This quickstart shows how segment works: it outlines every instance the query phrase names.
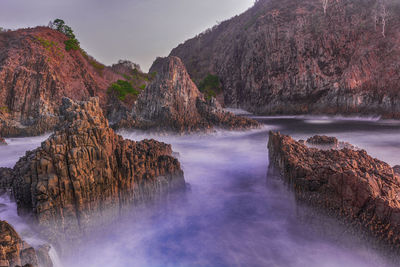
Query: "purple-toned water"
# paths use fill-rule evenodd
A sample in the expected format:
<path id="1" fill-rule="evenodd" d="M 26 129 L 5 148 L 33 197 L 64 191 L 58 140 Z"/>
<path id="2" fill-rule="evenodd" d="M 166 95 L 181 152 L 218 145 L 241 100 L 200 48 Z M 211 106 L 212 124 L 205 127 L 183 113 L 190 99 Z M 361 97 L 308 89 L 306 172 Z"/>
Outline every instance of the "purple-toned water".
<path id="1" fill-rule="evenodd" d="M 179 158 L 185 173 L 185 178 L 191 189 L 185 193 L 177 193 L 164 202 L 141 207 L 132 208 L 132 213 L 105 229 L 90 237 L 70 255 L 63 259 L 63 266 L 128 266 L 157 267 L 172 266 L 176 267 L 207 266 L 316 266 L 391 266 L 379 253 L 350 234 L 336 221 L 317 214 L 310 209 L 297 204 L 291 191 L 280 178 L 267 174 L 268 164 L 267 137 L 270 129 L 293 135 L 297 138 L 303 138 L 316 134 L 331 134 L 365 149 L 370 153 L 394 165 L 400 152 L 400 123 L 357 119 L 351 120 L 324 118 L 299 117 L 283 118 L 257 118 L 267 124 L 261 129 L 248 132 L 218 132 L 212 135 L 155 137 L 161 140 L 172 144 L 174 151 L 179 153 Z M 123 137 L 138 140 L 150 137 L 136 133 L 122 132 Z M 0 147 L 0 166 L 3 160 L 9 165 L 10 160 Z M 31 145 L 31 139 L 27 139 L 27 145 Z"/>

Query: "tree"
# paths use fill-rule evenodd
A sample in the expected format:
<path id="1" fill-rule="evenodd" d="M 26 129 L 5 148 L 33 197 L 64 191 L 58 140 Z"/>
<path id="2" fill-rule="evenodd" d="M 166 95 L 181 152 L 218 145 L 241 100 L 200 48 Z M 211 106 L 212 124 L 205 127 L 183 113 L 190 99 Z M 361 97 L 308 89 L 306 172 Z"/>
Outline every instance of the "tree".
<path id="1" fill-rule="evenodd" d="M 321 0 L 323 6 L 324 14 L 326 14 L 329 1 L 330 0 Z"/>
<path id="2" fill-rule="evenodd" d="M 80 44 L 75 35 L 71 27 L 65 24 L 65 22 L 61 19 L 56 19 L 48 24 L 52 26 L 50 27 L 66 35 L 69 39 L 64 42 L 65 46 L 65 48 L 67 51 L 72 50 L 77 50 L 80 48 L 79 45 Z"/>
<path id="3" fill-rule="evenodd" d="M 65 22 L 61 19 L 55 19 L 52 24 L 53 24 L 53 26 L 57 31 L 65 33 L 64 32 Z"/>
<path id="4" fill-rule="evenodd" d="M 381 11 L 380 16 L 381 14 L 382 30 L 382 36 L 385 37 L 386 33 L 385 35 L 387 19 L 389 15 L 385 1 L 382 1 L 381 4 Z"/>

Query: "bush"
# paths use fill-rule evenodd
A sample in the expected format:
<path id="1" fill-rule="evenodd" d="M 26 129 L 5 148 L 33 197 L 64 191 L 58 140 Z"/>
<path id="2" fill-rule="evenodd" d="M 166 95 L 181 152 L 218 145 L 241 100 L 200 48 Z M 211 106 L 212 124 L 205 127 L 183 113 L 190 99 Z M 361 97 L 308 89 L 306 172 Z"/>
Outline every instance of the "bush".
<path id="1" fill-rule="evenodd" d="M 209 74 L 200 82 L 199 86 L 199 90 L 205 95 L 206 99 L 210 100 L 212 97 L 216 97 L 216 95 L 222 92 L 222 85 L 218 76 L 210 74 Z"/>
<path id="2" fill-rule="evenodd" d="M 133 88 L 133 87 L 130 82 L 122 80 L 118 80 L 118 81 L 114 83 L 109 87 L 108 92 L 111 93 L 116 93 L 118 98 L 123 101 L 124 100 L 125 100 L 127 95 L 131 95 L 135 96 L 139 95 L 139 91 Z"/>
<path id="3" fill-rule="evenodd" d="M 65 50 L 67 51 L 74 50 L 78 50 L 80 48 L 79 43 L 79 41 L 75 39 L 69 39 L 65 41 L 64 42 L 65 46 Z"/>

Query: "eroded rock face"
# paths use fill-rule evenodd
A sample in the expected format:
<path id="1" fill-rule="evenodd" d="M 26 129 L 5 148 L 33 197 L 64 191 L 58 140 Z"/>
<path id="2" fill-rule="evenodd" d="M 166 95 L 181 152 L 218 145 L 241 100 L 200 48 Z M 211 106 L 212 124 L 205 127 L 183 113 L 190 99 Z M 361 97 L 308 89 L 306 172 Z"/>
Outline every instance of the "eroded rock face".
<path id="1" fill-rule="evenodd" d="M 38 267 L 52 267 L 53 265 L 48 255 L 48 251 L 42 251 L 38 254 L 37 251 L 24 241 L 23 241 L 13 227 L 5 221 L 0 221 L 0 266 L 3 267 L 27 266 Z M 38 260 L 38 257 L 42 257 L 45 256 L 50 260 L 46 262 L 42 262 Z M 42 250 L 41 248 L 38 250 Z M 46 254 L 47 256 L 43 255 Z"/>
<path id="2" fill-rule="evenodd" d="M 224 112 L 216 100 L 206 101 L 203 96 L 189 76 L 184 65 L 180 59 L 176 57 L 170 57 L 166 58 L 158 58 L 150 69 L 150 73 L 156 73 L 155 79 L 142 93 L 139 97 L 135 110 L 136 126 L 142 128 L 169 130 L 181 132 L 188 132 L 207 129 L 214 127 L 242 129 L 259 126 L 257 122 L 246 118 L 240 118 L 228 112 Z"/>
<path id="3" fill-rule="evenodd" d="M 186 66 L 193 80 L 197 83 L 204 79 L 208 73 L 218 75 L 223 85 L 225 105 L 232 107 L 240 107 L 259 114 L 303 114 L 308 113 L 331 114 L 379 114 L 387 117 L 400 118 L 400 92 L 398 80 L 400 76 L 397 64 L 400 60 L 400 50 L 398 46 L 400 20 L 395 11 L 386 20 L 385 37 L 382 33 L 381 12 L 381 0 L 350 0 L 330 1 L 325 15 L 321 0 L 260 0 L 249 10 L 183 43 L 172 51 L 171 55 L 180 57 Z M 385 1 L 387 10 L 398 10 L 400 1 Z"/>
<path id="4" fill-rule="evenodd" d="M 295 189 L 295 193 L 298 198 L 341 218 L 345 218 L 364 231 L 375 236 L 393 248 L 400 249 L 400 176 L 386 163 L 373 158 L 367 154 L 365 150 L 353 150 L 345 148 L 340 150 L 322 150 L 308 147 L 294 140 L 290 137 L 279 133 L 270 132 L 268 147 L 269 151 L 270 163 L 279 169 L 283 175 Z"/>
<path id="5" fill-rule="evenodd" d="M 119 216 L 125 207 L 159 198 L 172 190 L 185 187 L 183 175 L 178 160 L 171 156 L 172 150 L 170 145 L 151 140 L 146 140 L 139 142 L 125 140 L 108 127 L 108 122 L 103 115 L 97 97 L 85 102 L 76 102 L 64 97 L 60 111 L 63 121 L 54 134 L 37 149 L 27 153 L 25 157 L 21 158 L 14 167 L 13 193 L 17 202 L 20 214 L 31 215 L 52 243 L 58 243 L 64 240 L 74 240 L 77 236 L 82 235 L 89 231 L 92 226 L 108 223 Z"/>
<path id="6" fill-rule="evenodd" d="M 124 78 L 117 74 L 110 68 L 105 67 L 79 50 L 66 51 L 64 42 L 68 38 L 61 33 L 46 27 L 37 27 L 32 29 L 25 29 L 0 33 L 0 136 L 23 136 L 38 135 L 53 130 L 58 123 L 59 107 L 62 97 L 68 97 L 75 100 L 84 100 L 94 96 L 98 96 L 102 105 L 107 104 L 107 89 L 112 82 Z"/>

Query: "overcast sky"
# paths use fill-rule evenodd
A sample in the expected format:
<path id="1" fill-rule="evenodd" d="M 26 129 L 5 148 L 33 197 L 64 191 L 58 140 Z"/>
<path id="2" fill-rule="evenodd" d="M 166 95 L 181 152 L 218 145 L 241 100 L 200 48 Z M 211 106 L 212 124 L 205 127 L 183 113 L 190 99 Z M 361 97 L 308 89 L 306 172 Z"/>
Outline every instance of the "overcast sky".
<path id="1" fill-rule="evenodd" d="M 0 0 L 0 27 L 13 29 L 41 25 L 47 25 L 49 21 L 58 18 L 64 19 L 66 23 L 72 27 L 83 49 L 100 61 L 108 65 L 116 62 L 120 59 L 128 59 L 140 64 L 143 70 L 147 70 L 157 56 L 166 56 L 177 45 L 214 25 L 218 21 L 222 21 L 243 12 L 253 4 L 254 0 Z"/>

